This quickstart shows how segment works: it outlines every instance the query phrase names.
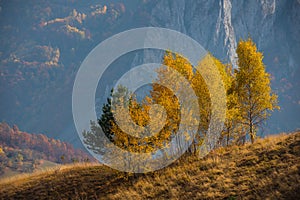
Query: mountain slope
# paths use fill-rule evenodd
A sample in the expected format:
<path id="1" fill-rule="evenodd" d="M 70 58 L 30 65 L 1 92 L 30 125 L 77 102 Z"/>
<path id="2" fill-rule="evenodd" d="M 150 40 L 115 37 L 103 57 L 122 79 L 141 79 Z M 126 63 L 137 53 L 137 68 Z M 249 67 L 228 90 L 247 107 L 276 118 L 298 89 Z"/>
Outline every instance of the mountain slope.
<path id="1" fill-rule="evenodd" d="M 100 165 L 85 165 L 67 166 L 31 176 L 25 176 L 0 182 L 0 199 L 15 199 L 19 198 L 34 199 L 41 199 L 45 198 L 54 199 L 154 199 L 265 199 L 299 199 L 300 183 L 300 132 L 291 134 L 269 137 L 265 139 L 259 139 L 254 145 L 236 146 L 222 148 L 210 153 L 206 158 L 199 160 L 189 157 L 184 157 L 169 167 L 153 173 L 144 174 L 137 176 L 127 175 Z"/>
<path id="2" fill-rule="evenodd" d="M 299 80 L 298 75 L 300 71 L 300 36 L 300 2 L 296 0 L 283 1 L 279 0 L 242 1 L 232 0 L 223 0 L 213 1 L 199 0 L 195 1 L 187 0 L 170 1 L 162 0 L 125 1 L 119 0 L 84 2 L 77 0 L 20 2 L 15 0 L 5 1 L 0 1 L 0 66 L 0 121 L 16 124 L 23 130 L 29 132 L 42 132 L 50 137 L 67 141 L 78 146 L 82 145 L 76 134 L 72 116 L 72 89 L 76 73 L 87 54 L 100 42 L 117 33 L 133 28 L 148 26 L 164 27 L 183 32 L 196 40 L 216 57 L 224 62 L 235 61 L 235 49 L 237 41 L 250 35 L 258 46 L 258 49 L 264 53 L 267 70 L 273 76 L 272 85 L 275 91 L 279 96 L 280 112 L 275 112 L 265 131 L 275 133 L 294 130 L 300 127 L 299 115 L 300 111 Z M 100 97 L 105 101 L 108 96 L 104 96 L 101 92 L 107 88 L 108 94 L 114 82 L 133 66 L 153 61 L 161 61 L 159 56 L 150 52 L 138 57 L 133 59 L 129 56 L 110 67 L 106 76 L 108 80 L 99 82 Z M 103 106 L 101 101 L 98 106 Z"/>
<path id="3" fill-rule="evenodd" d="M 71 144 L 50 138 L 49 138 L 42 134 L 31 134 L 24 132 L 20 131 L 16 125 L 11 128 L 8 124 L 4 123 L 0 123 L 0 176 L 7 176 L 7 171 L 14 173 L 32 172 L 39 168 L 43 164 L 44 160 L 51 161 L 57 163 L 71 163 L 77 161 L 81 161 L 94 160 L 89 154 L 84 151 L 80 149 L 75 149 Z"/>

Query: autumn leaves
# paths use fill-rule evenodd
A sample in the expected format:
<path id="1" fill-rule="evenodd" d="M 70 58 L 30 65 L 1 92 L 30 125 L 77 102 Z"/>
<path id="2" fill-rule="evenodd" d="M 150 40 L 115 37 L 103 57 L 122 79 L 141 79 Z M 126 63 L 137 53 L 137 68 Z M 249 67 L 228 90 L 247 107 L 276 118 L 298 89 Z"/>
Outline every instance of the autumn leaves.
<path id="1" fill-rule="evenodd" d="M 103 107 L 103 113 L 98 122 L 108 141 L 109 145 L 115 145 L 124 153 L 110 152 L 118 160 L 122 160 L 123 165 L 131 165 L 135 164 L 139 167 L 148 167 L 138 162 L 132 163 L 126 159 L 126 152 L 137 154 L 142 154 L 147 157 L 143 162 L 147 163 L 153 156 L 158 157 L 162 155 L 164 161 L 181 150 L 187 150 L 191 153 L 202 156 L 214 148 L 216 143 L 220 145 L 228 145 L 232 143 L 244 143 L 247 133 L 253 143 L 255 139 L 257 128 L 269 116 L 271 111 L 277 108 L 277 96 L 271 91 L 269 74 L 265 70 L 262 53 L 258 52 L 252 40 L 239 41 L 237 50 L 238 60 L 238 68 L 233 70 L 230 64 L 225 65 L 208 53 L 196 66 L 192 66 L 188 60 L 182 56 L 173 52 L 166 51 L 161 66 L 156 71 L 158 76 L 153 82 L 151 91 L 143 100 L 138 101 L 134 94 L 125 87 L 121 86 L 111 93 L 111 97 Z M 99 127 L 93 122 L 91 131 L 83 134 L 85 144 L 95 153 L 101 153 L 105 144 L 100 142 Z M 176 148 L 169 147 L 175 144 Z M 160 153 L 152 154 L 159 151 Z"/>

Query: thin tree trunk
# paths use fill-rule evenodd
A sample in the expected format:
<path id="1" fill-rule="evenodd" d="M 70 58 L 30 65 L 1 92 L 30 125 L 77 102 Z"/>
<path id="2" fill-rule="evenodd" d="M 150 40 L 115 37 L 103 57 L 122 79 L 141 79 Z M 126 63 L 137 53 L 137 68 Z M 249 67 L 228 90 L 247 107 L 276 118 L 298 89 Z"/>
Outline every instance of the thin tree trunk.
<path id="1" fill-rule="evenodd" d="M 242 138 L 242 144 L 245 145 L 246 139 L 246 133 L 245 133 Z"/>
<path id="2" fill-rule="evenodd" d="M 228 127 L 227 129 L 227 139 L 226 143 L 227 147 L 229 145 L 230 135 L 230 131 Z"/>
<path id="3" fill-rule="evenodd" d="M 250 134 L 249 132 L 251 141 L 252 145 L 254 143 L 255 135 L 254 137 L 253 127 L 253 123 L 250 123 Z"/>

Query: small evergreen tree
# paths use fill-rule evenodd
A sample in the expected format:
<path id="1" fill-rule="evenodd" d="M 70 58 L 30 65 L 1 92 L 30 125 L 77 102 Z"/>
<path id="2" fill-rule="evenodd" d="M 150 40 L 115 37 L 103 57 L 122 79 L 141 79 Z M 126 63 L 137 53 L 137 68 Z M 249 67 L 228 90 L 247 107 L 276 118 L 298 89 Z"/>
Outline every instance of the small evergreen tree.
<path id="1" fill-rule="evenodd" d="M 98 119 L 98 123 L 101 127 L 103 131 L 110 141 L 113 141 L 113 135 L 114 135 L 112 131 L 111 132 L 112 124 L 112 123 L 114 119 L 113 114 L 111 110 L 111 98 L 107 98 L 107 103 L 103 105 L 102 110 L 102 114 L 100 118 Z M 113 93 L 113 88 L 111 91 L 111 97 Z"/>

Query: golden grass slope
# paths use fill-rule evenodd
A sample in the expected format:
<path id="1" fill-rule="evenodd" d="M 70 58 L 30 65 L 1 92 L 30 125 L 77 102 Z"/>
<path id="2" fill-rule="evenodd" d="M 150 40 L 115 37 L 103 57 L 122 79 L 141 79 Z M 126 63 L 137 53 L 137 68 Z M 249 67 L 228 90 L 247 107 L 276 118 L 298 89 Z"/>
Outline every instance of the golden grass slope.
<path id="1" fill-rule="evenodd" d="M 121 173 L 99 164 L 82 164 L 61 166 L 45 171 L 36 173 L 32 175 L 25 175 L 0 181 L 0 199 L 114 199 L 229 199 L 300 199 L 300 132 L 292 134 L 273 136 L 264 139 L 260 139 L 253 145 L 248 144 L 244 146 L 234 146 L 223 148 L 216 150 L 203 159 L 185 156 L 171 166 L 156 172 L 134 176 L 129 174 Z"/>

